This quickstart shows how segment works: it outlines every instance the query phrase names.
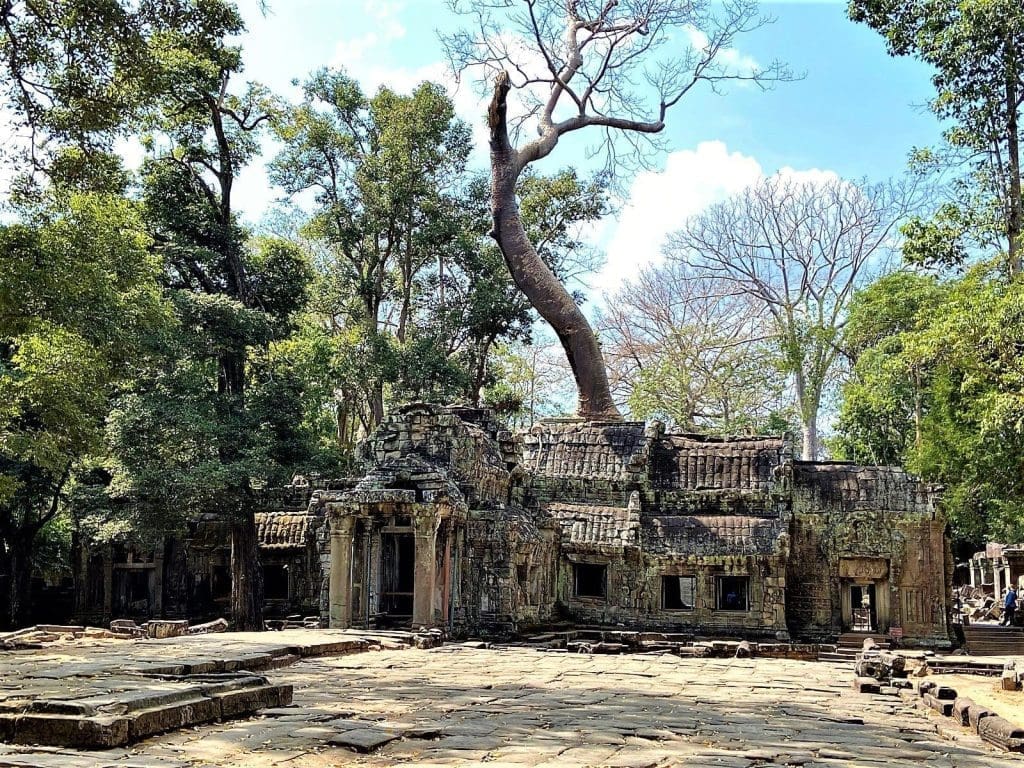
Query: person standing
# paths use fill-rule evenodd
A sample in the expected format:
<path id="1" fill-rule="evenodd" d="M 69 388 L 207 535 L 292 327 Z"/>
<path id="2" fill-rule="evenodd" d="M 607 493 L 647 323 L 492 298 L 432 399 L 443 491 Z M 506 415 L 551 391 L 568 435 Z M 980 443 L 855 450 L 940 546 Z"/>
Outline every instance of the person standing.
<path id="1" fill-rule="evenodd" d="M 1017 606 L 1017 595 L 1015 587 L 1011 585 L 1006 594 L 1004 602 L 1004 611 L 1001 623 L 1012 627 Z"/>

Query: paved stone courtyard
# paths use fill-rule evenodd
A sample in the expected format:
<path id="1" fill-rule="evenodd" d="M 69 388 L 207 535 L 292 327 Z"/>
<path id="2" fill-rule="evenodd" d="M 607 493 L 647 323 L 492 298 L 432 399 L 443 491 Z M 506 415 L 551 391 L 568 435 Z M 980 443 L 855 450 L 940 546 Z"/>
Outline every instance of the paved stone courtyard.
<path id="1" fill-rule="evenodd" d="M 517 648 L 489 650 L 447 646 L 431 650 L 392 650 L 310 659 L 267 673 L 273 681 L 294 684 L 294 704 L 247 719 L 207 725 L 150 738 L 131 747 L 97 752 L 0 746 L 0 768 L 4 766 L 140 766 L 220 765 L 225 766 L 460 766 L 673 766 L 733 768 L 791 765 L 807 767 L 909 765 L 967 768 L 1024 767 L 1024 759 L 994 750 L 947 719 L 924 714 L 893 697 L 857 695 L 850 687 L 850 670 L 840 665 L 765 659 L 681 659 L 670 656 L 564 654 Z M 133 645 L 125 644 L 122 654 L 130 657 Z M 956 739 L 941 738 L 940 728 Z M 0 660 L 10 670 L 11 657 Z"/>

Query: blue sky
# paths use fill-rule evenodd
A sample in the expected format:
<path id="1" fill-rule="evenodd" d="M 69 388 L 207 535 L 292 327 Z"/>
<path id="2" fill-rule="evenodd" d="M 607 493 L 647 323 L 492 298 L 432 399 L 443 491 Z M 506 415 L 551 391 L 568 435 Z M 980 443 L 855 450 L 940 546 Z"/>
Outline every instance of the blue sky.
<path id="1" fill-rule="evenodd" d="M 937 141 L 940 127 L 924 107 L 931 94 L 928 69 L 912 60 L 890 58 L 879 35 L 846 19 L 844 1 L 828 0 L 813 3 L 793 1 L 762 4 L 778 21 L 737 41 L 738 53 L 762 63 L 781 58 L 805 78 L 764 92 L 752 87 L 732 87 L 722 96 L 705 90 L 687 96 L 669 117 L 665 135 L 669 147 L 655 170 L 643 172 L 628 182 L 618 212 L 587 235 L 607 252 L 607 266 L 592 282 L 595 293 L 612 290 L 641 265 L 658 260 L 661 239 L 704 206 L 734 192 L 757 177 L 784 169 L 800 172 L 831 172 L 847 178 L 878 180 L 902 174 L 910 149 Z M 269 15 L 260 14 L 258 0 L 242 0 L 239 4 L 250 29 L 243 38 L 247 76 L 285 94 L 296 94 L 290 82 L 321 66 L 343 66 L 371 91 L 383 83 L 404 91 L 426 78 L 449 84 L 461 116 L 476 127 L 481 126 L 482 104 L 466 84 L 456 88 L 446 70 L 436 30 L 458 26 L 443 0 L 271 0 Z M 274 196 L 258 167 L 244 176 L 243 208 L 255 219 Z M 547 171 L 580 160 L 573 148 L 560 148 L 545 162 Z"/>

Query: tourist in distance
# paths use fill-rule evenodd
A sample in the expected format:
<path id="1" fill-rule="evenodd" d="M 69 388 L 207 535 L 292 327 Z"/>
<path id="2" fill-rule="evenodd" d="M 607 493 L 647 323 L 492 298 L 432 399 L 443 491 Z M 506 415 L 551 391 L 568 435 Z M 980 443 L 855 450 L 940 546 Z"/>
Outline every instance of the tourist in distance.
<path id="1" fill-rule="evenodd" d="M 1005 595 L 1004 604 L 1004 612 L 1001 624 L 1008 626 L 1013 625 L 1017 604 L 1017 595 L 1015 587 L 1012 584 Z"/>

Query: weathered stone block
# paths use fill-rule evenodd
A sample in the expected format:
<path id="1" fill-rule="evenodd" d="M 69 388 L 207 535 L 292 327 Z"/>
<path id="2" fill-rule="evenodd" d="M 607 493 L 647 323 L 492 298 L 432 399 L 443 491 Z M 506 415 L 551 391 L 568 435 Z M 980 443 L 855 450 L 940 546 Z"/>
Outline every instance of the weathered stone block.
<path id="1" fill-rule="evenodd" d="M 953 709 L 953 716 L 961 725 L 966 727 L 970 725 L 969 712 L 970 709 L 977 706 L 973 700 L 967 697 L 961 696 L 955 699 Z"/>
<path id="2" fill-rule="evenodd" d="M 875 694 L 880 693 L 881 687 L 879 681 L 872 677 L 865 677 L 861 676 L 854 678 L 853 685 L 854 689 L 861 693 L 868 693 Z"/>
<path id="3" fill-rule="evenodd" d="M 939 698 L 931 693 L 926 693 L 922 698 L 926 706 L 946 716 L 951 716 L 953 708 L 953 701 Z"/>
<path id="4" fill-rule="evenodd" d="M 185 701 L 151 708 L 132 713 L 129 719 L 128 741 L 136 741 L 154 734 L 189 726 L 210 722 L 221 718 L 220 700 L 198 696 Z"/>
<path id="5" fill-rule="evenodd" d="M 1001 717 L 996 715 L 980 720 L 978 728 L 978 732 L 982 739 L 1009 751 L 1018 752 L 1024 752 L 1024 729 L 1013 724 Z"/>
<path id="6" fill-rule="evenodd" d="M 969 726 L 977 733 L 982 720 L 996 715 L 995 713 L 980 705 L 974 705 L 968 710 Z"/>
<path id="7" fill-rule="evenodd" d="M 188 620 L 173 620 L 153 619 L 148 622 L 146 627 L 149 637 L 158 639 L 181 636 L 187 632 L 188 628 Z"/>
<path id="8" fill-rule="evenodd" d="M 92 749 L 117 747 L 129 743 L 129 718 L 125 716 L 102 716 L 85 718 L 74 716 L 35 714 L 23 714 L 15 719 L 14 732 L 11 741 L 18 744 L 34 744 L 46 746 L 60 746 Z"/>

